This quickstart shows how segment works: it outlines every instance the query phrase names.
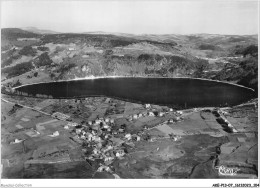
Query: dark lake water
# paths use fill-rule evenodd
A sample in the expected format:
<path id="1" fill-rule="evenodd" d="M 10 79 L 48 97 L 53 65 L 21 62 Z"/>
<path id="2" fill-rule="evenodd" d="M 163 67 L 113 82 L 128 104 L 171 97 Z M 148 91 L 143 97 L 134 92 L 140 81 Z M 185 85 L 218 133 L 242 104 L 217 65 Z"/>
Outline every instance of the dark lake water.
<path id="1" fill-rule="evenodd" d="M 226 83 L 206 80 L 183 78 L 139 78 L 124 77 L 120 78 L 102 78 L 86 80 L 78 80 L 55 82 L 34 84 L 32 85 L 26 85 L 15 89 L 16 93 L 27 96 L 45 98 L 84 98 L 92 96 L 104 96 L 139 103 L 149 103 L 154 104 L 167 105 L 184 108 L 215 106 L 230 106 L 240 104 L 256 97 L 256 92 L 250 89 Z"/>

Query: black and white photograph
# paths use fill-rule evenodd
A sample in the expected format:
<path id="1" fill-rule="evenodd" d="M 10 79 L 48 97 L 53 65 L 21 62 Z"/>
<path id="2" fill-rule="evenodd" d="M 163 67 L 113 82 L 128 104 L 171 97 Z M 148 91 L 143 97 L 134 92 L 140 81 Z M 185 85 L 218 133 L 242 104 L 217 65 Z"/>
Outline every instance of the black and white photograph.
<path id="1" fill-rule="evenodd" d="M 259 187 L 258 166 L 258 49 L 259 0 L 73 0 L 1 0 L 1 167 L 1 187 L 159 187 Z"/>

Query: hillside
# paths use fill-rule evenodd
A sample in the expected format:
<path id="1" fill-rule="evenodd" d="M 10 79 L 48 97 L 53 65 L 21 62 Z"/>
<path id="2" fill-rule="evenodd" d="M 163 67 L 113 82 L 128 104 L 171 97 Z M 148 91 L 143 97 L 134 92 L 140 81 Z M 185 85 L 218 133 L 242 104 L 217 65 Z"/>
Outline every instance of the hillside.
<path id="1" fill-rule="evenodd" d="M 2 84 L 9 85 L 15 84 L 18 80 L 22 84 L 34 82 L 57 80 L 64 80 L 94 76 L 143 76 L 184 77 L 200 77 L 227 81 L 240 84 L 252 88 L 257 89 L 258 56 L 257 49 L 257 35 L 247 36 L 221 35 L 202 34 L 194 35 L 136 35 L 120 33 L 115 34 L 98 32 L 96 33 L 64 33 L 46 34 L 49 32 L 35 28 L 27 28 L 27 31 L 16 28 L 7 28 L 2 30 L 1 38 L 2 42 L 1 63 L 2 79 Z"/>
<path id="2" fill-rule="evenodd" d="M 57 32 L 50 30 L 39 29 L 35 27 L 24 27 L 26 28 L 21 28 L 26 31 L 31 32 L 38 34 L 57 34 L 60 32 Z"/>

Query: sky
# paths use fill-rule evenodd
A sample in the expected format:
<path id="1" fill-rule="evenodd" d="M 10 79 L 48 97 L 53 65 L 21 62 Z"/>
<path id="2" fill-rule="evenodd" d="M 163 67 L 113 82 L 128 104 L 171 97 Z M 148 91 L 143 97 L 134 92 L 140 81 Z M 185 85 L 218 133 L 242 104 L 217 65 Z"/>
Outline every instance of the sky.
<path id="1" fill-rule="evenodd" d="M 258 11 L 259 5 L 257 0 L 181 0 L 154 0 L 150 1 L 146 0 L 92 0 L 83 1 L 65 0 L 61 1 L 53 0 L 1 0 L 1 28 L 14 27 L 20 28 L 27 27 L 34 27 L 62 32 L 91 32 L 96 31 L 140 34 L 194 34 L 199 33 L 222 34 L 236 34 L 241 35 L 254 34 L 258 34 Z"/>

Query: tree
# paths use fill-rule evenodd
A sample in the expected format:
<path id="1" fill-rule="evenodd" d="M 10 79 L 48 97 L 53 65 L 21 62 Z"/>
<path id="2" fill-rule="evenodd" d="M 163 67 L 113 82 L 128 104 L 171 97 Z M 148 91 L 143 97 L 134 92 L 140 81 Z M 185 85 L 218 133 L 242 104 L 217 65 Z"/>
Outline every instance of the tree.
<path id="1" fill-rule="evenodd" d="M 42 51 L 49 51 L 49 48 L 44 46 L 40 46 L 36 48 L 39 50 Z"/>
<path id="2" fill-rule="evenodd" d="M 39 67 L 43 66 L 47 66 L 51 65 L 52 61 L 53 62 L 50 58 L 47 52 L 44 52 L 44 53 L 40 55 L 38 59 L 35 63 L 36 66 Z"/>
<path id="3" fill-rule="evenodd" d="M 37 51 L 30 46 L 26 46 L 22 48 L 19 53 L 21 55 L 26 55 L 27 56 L 28 55 L 35 56 L 37 52 Z"/>
<path id="4" fill-rule="evenodd" d="M 104 56 L 108 56 L 113 54 L 113 50 L 109 49 L 107 50 L 105 50 Z"/>
<path id="5" fill-rule="evenodd" d="M 16 81 L 17 82 L 13 84 L 13 87 L 16 87 L 22 85 L 22 84 L 19 79 Z"/>
<path id="6" fill-rule="evenodd" d="M 254 45 L 251 45 L 247 47 L 247 49 L 246 47 L 242 53 L 244 57 L 248 55 L 250 55 L 254 57 L 257 57 L 258 55 L 258 46 Z"/>
<path id="7" fill-rule="evenodd" d="M 51 72 L 50 72 L 50 78 L 53 79 L 57 76 L 53 73 Z"/>
<path id="8" fill-rule="evenodd" d="M 204 74 L 205 69 L 206 71 L 207 65 L 203 64 L 198 64 L 196 67 L 196 69 L 194 73 L 193 74 L 194 77 L 198 78 L 202 78 Z"/>

